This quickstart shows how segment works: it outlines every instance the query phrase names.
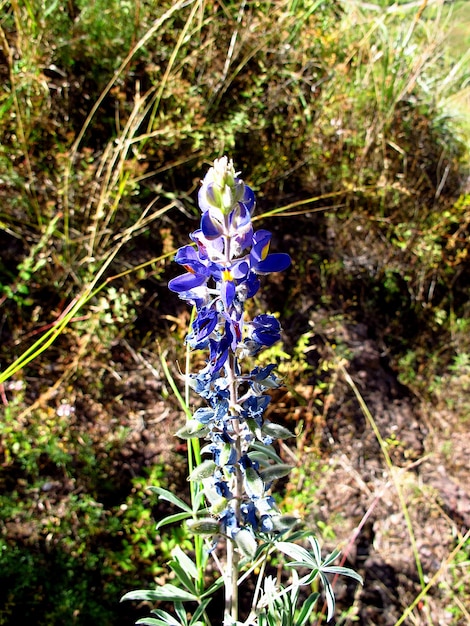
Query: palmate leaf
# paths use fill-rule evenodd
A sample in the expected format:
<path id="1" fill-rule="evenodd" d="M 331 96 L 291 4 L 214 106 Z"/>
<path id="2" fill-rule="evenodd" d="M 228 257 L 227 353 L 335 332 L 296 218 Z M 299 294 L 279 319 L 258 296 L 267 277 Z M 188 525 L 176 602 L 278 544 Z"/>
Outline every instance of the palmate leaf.
<path id="1" fill-rule="evenodd" d="M 189 505 L 184 502 L 183 500 L 176 496 L 171 492 L 165 489 L 158 487 L 149 487 L 150 490 L 159 495 L 159 499 L 168 501 L 176 506 L 180 509 L 187 512 L 191 512 L 192 511 Z"/>
<path id="2" fill-rule="evenodd" d="M 312 552 L 317 565 L 319 567 L 322 563 L 321 549 L 318 541 L 314 536 L 309 536 L 308 539 L 310 543 L 312 548 Z M 329 564 L 331 561 L 336 559 L 340 554 L 339 550 L 335 550 L 328 556 L 327 556 L 323 564 Z"/>
<path id="3" fill-rule="evenodd" d="M 327 622 L 332 618 L 334 614 L 335 604 L 335 600 L 334 591 L 332 586 L 329 580 L 326 575 L 320 573 L 321 580 L 325 593 L 327 604 Z"/>
<path id="4" fill-rule="evenodd" d="M 191 512 L 182 512 L 180 513 L 174 514 L 166 517 L 159 521 L 156 525 L 156 530 L 158 530 L 163 526 L 187 519 L 193 516 Z"/>
<path id="5" fill-rule="evenodd" d="M 126 593 L 121 599 L 121 601 L 131 600 L 148 601 L 152 602 L 163 601 L 171 601 L 169 602 L 179 601 L 183 602 L 188 601 L 197 601 L 198 597 L 195 595 L 179 588 L 174 585 L 167 583 L 154 590 L 137 590 Z"/>
<path id="6" fill-rule="evenodd" d="M 176 624 L 177 626 L 181 626 L 179 622 L 173 622 L 166 620 L 165 621 L 158 619 L 150 617 L 145 617 L 135 621 L 136 625 L 151 626 L 167 626 Z"/>
<path id="7" fill-rule="evenodd" d="M 336 574 L 348 576 L 362 584 L 362 577 L 351 569 L 340 566 L 329 565 L 341 554 L 337 549 L 322 560 L 320 547 L 319 543 L 315 537 L 310 536 L 308 537 L 312 550 L 308 552 L 305 548 L 289 542 L 278 542 L 276 545 L 280 551 L 296 560 L 287 563 L 287 567 L 301 567 L 310 569 L 310 573 L 303 577 L 298 582 L 299 585 L 308 585 L 312 583 L 318 575 L 324 588 L 327 605 L 327 622 L 334 616 L 335 600 L 333 588 L 326 574 L 336 575 Z"/>
<path id="8" fill-rule="evenodd" d="M 282 552 L 291 558 L 295 559 L 295 562 L 287 564 L 293 566 L 306 567 L 310 569 L 318 568 L 318 563 L 314 560 L 309 552 L 304 548 L 290 542 L 277 542 L 276 547 Z"/>
<path id="9" fill-rule="evenodd" d="M 245 474 L 245 487 L 247 495 L 251 498 L 255 497 L 259 498 L 263 496 L 264 492 L 264 483 L 262 479 L 256 470 L 251 467 L 247 467 Z"/>
<path id="10" fill-rule="evenodd" d="M 174 558 L 169 562 L 169 566 L 175 574 L 177 578 L 186 590 L 196 596 L 197 594 L 197 589 L 195 584 L 189 573 L 178 559 Z"/>
<path id="11" fill-rule="evenodd" d="M 301 609 L 297 617 L 295 622 L 295 626 L 306 626 L 311 614 L 320 595 L 318 592 L 316 592 L 311 594 L 303 604 Z"/>
<path id="12" fill-rule="evenodd" d="M 211 460 L 205 460 L 196 467 L 194 469 L 190 474 L 188 478 L 189 481 L 199 481 L 209 477 L 213 475 L 215 470 L 217 466 L 215 462 Z"/>
<path id="13" fill-rule="evenodd" d="M 197 608 L 194 613 L 191 619 L 190 624 L 189 626 L 200 626 L 198 625 L 204 626 L 203 622 L 198 621 L 202 615 L 203 616 L 204 613 L 207 607 L 207 606 L 211 600 L 211 598 L 206 598 L 208 599 L 203 600 Z"/>
<path id="14" fill-rule="evenodd" d="M 275 480 L 282 478 L 288 475 L 293 468 L 293 466 L 286 464 L 279 464 L 273 465 L 261 471 L 260 475 L 264 482 L 268 483 Z"/>
<path id="15" fill-rule="evenodd" d="M 363 584 L 363 580 L 362 576 L 350 568 L 339 566 L 330 566 L 328 567 L 322 567 L 322 572 L 335 575 L 337 574 L 347 576 L 354 579 L 362 585 Z"/>

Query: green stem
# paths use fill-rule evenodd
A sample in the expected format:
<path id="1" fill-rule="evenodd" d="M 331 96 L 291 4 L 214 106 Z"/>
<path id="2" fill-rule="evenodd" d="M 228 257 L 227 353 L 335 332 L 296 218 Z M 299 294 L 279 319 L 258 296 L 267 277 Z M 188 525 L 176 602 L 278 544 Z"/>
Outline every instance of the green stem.
<path id="1" fill-rule="evenodd" d="M 204 576 L 206 556 L 204 552 L 204 543 L 202 535 L 194 534 L 194 547 L 197 573 L 198 571 L 197 587 L 199 592 L 203 593 L 205 586 Z M 188 463 L 189 471 L 200 464 L 202 460 L 200 442 L 198 438 L 188 439 Z M 187 345 L 186 352 L 185 371 L 186 375 L 184 393 L 184 402 L 189 412 L 189 416 L 192 416 L 189 408 L 190 400 L 190 388 L 188 383 L 190 370 L 190 359 L 191 351 L 188 343 Z M 201 490 L 201 485 L 195 481 L 191 481 L 190 485 L 191 503 L 194 510 L 195 507 L 195 501 Z M 195 307 L 193 307 L 190 322 L 191 326 L 197 313 Z"/>

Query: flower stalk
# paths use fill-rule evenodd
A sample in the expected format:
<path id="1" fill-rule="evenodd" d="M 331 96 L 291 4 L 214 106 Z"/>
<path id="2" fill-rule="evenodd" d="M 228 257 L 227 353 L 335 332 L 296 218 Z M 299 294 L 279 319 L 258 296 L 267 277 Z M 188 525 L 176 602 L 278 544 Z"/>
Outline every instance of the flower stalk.
<path id="1" fill-rule="evenodd" d="M 265 230 L 254 231 L 251 218 L 255 203 L 254 193 L 242 180 L 234 169 L 233 162 L 224 157 L 216 160 L 204 179 L 199 194 L 199 204 L 202 212 L 201 227 L 190 236 L 197 247 L 185 246 L 178 251 L 175 258 L 188 271 L 169 282 L 169 288 L 196 307 L 196 317 L 186 341 L 193 349 L 209 349 L 209 358 L 206 366 L 198 375 L 192 375 L 192 386 L 208 403 L 210 408 L 199 409 L 194 413 L 195 427 L 211 442 L 205 450 L 213 455 L 213 474 L 204 477 L 205 494 L 219 520 L 221 533 L 227 537 L 226 625 L 238 620 L 238 576 L 240 556 L 251 556 L 256 549 L 255 533 L 259 528 L 270 531 L 278 514 L 268 490 L 270 485 L 263 480 L 259 463 L 250 456 L 250 444 L 257 439 L 270 445 L 272 439 L 262 433 L 263 423 L 262 415 L 269 401 L 265 390 L 279 385 L 270 367 L 242 374 L 241 361 L 258 353 L 263 347 L 271 345 L 280 338 L 280 325 L 274 316 L 262 315 L 247 323 L 244 315 L 245 301 L 255 296 L 260 286 L 259 275 L 285 270 L 291 263 L 288 254 L 269 254 L 271 234 Z M 241 397 L 238 392 L 242 386 L 246 389 Z"/>
<path id="2" fill-rule="evenodd" d="M 270 400 L 269 391 L 279 386 L 274 364 L 253 368 L 252 357 L 281 339 L 281 326 L 273 315 L 262 313 L 249 320 L 245 313 L 245 303 L 259 292 L 262 275 L 286 270 L 291 262 L 289 254 L 269 252 L 271 233 L 263 229 L 254 231 L 252 221 L 256 196 L 235 171 L 232 161 L 224 157 L 216 160 L 202 181 L 198 196 L 201 213 L 200 227 L 189 236 L 193 243 L 178 249 L 175 259 L 186 271 L 170 281 L 168 287 L 190 304 L 195 312 L 186 341 L 188 350 L 204 350 L 208 356 L 203 370 L 187 375 L 187 384 L 205 401 L 205 405 L 190 412 L 185 425 L 175 434 L 189 440 L 190 472 L 192 507 L 165 490 L 157 489 L 160 497 L 177 505 L 182 512 L 164 519 L 158 526 L 186 518 L 188 529 L 198 537 L 205 535 L 225 589 L 223 626 L 262 626 L 283 623 L 305 626 L 319 594 L 312 594 L 300 611 L 298 621 L 294 615 L 301 585 L 311 585 L 318 575 L 327 592 L 329 614 L 334 607 L 334 597 L 325 573 L 341 573 L 361 579 L 347 569 L 330 566 L 335 553 L 322 562 L 317 541 L 312 539 L 312 554 L 285 539 L 302 538 L 293 529 L 299 521 L 280 514 L 271 492 L 273 482 L 289 473 L 291 467 L 283 463 L 272 443 L 293 436 L 287 429 L 263 419 Z M 160 608 L 153 611 L 160 619 L 141 623 L 176 624 L 183 626 L 209 626 L 206 608 L 211 596 L 221 586 L 217 580 L 207 591 L 203 589 L 201 542 L 196 545 L 196 563 L 179 550 L 169 564 L 182 586 L 181 591 L 169 582 L 153 592 L 131 592 L 124 598 L 166 600 L 172 595 L 180 623 Z M 292 574 L 292 583 L 286 589 L 265 575 L 267 560 L 274 550 L 295 559 L 288 567 L 310 567 L 312 574 L 302 578 Z M 261 565 L 249 616 L 244 623 L 239 621 L 239 584 Z M 188 625 L 182 604 L 185 600 L 199 605 Z M 222 537 L 225 541 L 225 554 L 216 554 Z M 207 444 L 199 448 L 200 440 Z"/>

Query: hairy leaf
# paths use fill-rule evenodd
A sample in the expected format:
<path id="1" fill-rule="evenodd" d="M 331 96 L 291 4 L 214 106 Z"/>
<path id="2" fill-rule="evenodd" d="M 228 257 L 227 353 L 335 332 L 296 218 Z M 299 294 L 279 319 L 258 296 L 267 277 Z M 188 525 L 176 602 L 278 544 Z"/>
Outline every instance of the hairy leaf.
<path id="1" fill-rule="evenodd" d="M 293 468 L 293 466 L 286 464 L 277 464 L 269 467 L 261 471 L 260 475 L 264 482 L 268 483 L 272 481 L 287 476 Z"/>
<path id="2" fill-rule="evenodd" d="M 122 597 L 121 601 L 129 600 L 152 601 L 150 602 L 165 601 L 183 601 L 181 602 L 190 601 L 197 601 L 198 597 L 193 594 L 183 590 L 171 584 L 168 583 L 154 590 L 137 590 L 129 592 Z"/>
<path id="3" fill-rule="evenodd" d="M 215 462 L 211 460 L 205 460 L 192 471 L 188 478 L 189 481 L 198 481 L 208 477 L 212 476 L 217 466 Z"/>

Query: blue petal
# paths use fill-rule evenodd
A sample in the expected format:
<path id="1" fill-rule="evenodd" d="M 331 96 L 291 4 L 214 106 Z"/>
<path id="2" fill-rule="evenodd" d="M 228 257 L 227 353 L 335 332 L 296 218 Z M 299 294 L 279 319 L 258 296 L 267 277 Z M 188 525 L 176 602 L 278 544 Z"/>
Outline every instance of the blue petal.
<path id="1" fill-rule="evenodd" d="M 222 282 L 220 292 L 221 290 L 221 297 L 224 304 L 226 310 L 230 309 L 233 303 L 236 294 L 236 290 L 235 283 L 230 280 Z"/>
<path id="2" fill-rule="evenodd" d="M 266 230 L 260 230 L 255 232 L 253 236 L 253 246 L 250 255 L 253 260 L 257 263 L 260 262 L 266 258 L 268 254 L 270 241 L 272 236 L 270 232 Z"/>
<path id="3" fill-rule="evenodd" d="M 259 273 L 263 273 L 278 272 L 283 271 L 289 267 L 291 263 L 291 260 L 289 255 L 285 253 L 272 253 L 267 256 L 265 260 L 261 261 L 254 266 L 254 270 Z"/>
<path id="4" fill-rule="evenodd" d="M 209 210 L 213 207 L 217 207 L 217 201 L 214 194 L 213 185 L 215 185 L 211 182 L 203 182 L 203 183 L 199 190 L 198 195 L 198 203 L 202 213 L 204 213 Z"/>
<path id="5" fill-rule="evenodd" d="M 255 195 L 253 191 L 249 186 L 245 185 L 245 192 L 243 197 L 242 200 L 243 203 L 247 209 L 251 213 L 254 207 L 255 203 Z"/>
<path id="6" fill-rule="evenodd" d="M 181 265 L 192 265 L 194 264 L 201 265 L 201 261 L 197 251 L 194 247 L 195 246 L 187 245 L 178 249 L 175 256 L 174 260 Z"/>
<path id="7" fill-rule="evenodd" d="M 193 416 L 193 418 L 197 420 L 203 424 L 208 424 L 214 417 L 214 410 L 210 408 L 206 407 L 202 407 L 198 409 L 197 409 Z"/>
<path id="8" fill-rule="evenodd" d="M 202 308 L 198 313 L 192 325 L 193 329 L 196 334 L 196 340 L 201 340 L 205 338 L 213 331 L 217 324 L 218 318 L 218 313 L 213 309 Z"/>
<path id="9" fill-rule="evenodd" d="M 247 291 L 246 298 L 251 298 L 255 296 L 258 291 L 260 287 L 260 281 L 254 272 L 250 272 L 248 276 L 246 281 Z"/>
<path id="10" fill-rule="evenodd" d="M 219 237 L 223 234 L 223 225 L 215 218 L 212 216 L 210 211 L 206 211 L 201 218 L 201 229 L 206 239 L 210 240 L 215 239 Z"/>
<path id="11" fill-rule="evenodd" d="M 168 286 L 170 290 L 178 293 L 188 291 L 196 287 L 203 285 L 207 281 L 207 277 L 201 274 L 186 273 L 169 281 Z"/>

